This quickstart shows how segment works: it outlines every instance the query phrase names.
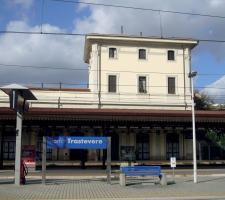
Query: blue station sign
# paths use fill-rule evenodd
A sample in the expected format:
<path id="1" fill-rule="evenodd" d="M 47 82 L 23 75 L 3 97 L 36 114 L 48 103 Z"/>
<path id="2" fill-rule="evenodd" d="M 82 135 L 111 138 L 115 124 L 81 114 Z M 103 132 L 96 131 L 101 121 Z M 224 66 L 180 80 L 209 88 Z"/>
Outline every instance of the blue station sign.
<path id="1" fill-rule="evenodd" d="M 107 137 L 80 137 L 62 136 L 58 136 L 54 137 L 47 137 L 47 148 L 50 149 L 107 149 Z"/>

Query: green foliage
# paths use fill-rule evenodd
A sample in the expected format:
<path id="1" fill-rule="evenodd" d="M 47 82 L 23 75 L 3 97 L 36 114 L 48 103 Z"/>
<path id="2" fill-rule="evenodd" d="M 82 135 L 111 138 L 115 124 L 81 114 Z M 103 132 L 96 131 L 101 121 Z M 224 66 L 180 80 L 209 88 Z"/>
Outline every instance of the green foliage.
<path id="1" fill-rule="evenodd" d="M 211 109 L 211 105 L 214 103 L 212 99 L 206 94 L 202 93 L 200 93 L 197 91 L 195 91 L 195 98 L 194 96 L 195 104 L 195 109 L 198 110 L 209 110 Z"/>
<path id="2" fill-rule="evenodd" d="M 220 131 L 211 129 L 208 129 L 206 135 L 207 138 L 215 144 L 220 147 L 224 149 L 225 149 L 225 133 L 221 133 Z"/>

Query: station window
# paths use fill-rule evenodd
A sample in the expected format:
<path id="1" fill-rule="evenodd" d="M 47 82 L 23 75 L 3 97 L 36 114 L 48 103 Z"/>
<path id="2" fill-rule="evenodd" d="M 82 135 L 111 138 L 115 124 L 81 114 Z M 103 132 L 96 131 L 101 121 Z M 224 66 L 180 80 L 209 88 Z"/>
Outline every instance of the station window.
<path id="1" fill-rule="evenodd" d="M 3 144 L 3 159 L 8 160 L 13 160 L 15 157 L 15 141 L 4 141 Z"/>
<path id="2" fill-rule="evenodd" d="M 139 76 L 138 79 L 138 92 L 141 93 L 147 93 L 147 89 L 146 76 Z"/>
<path id="3" fill-rule="evenodd" d="M 108 78 L 108 92 L 115 93 L 116 93 L 116 88 L 117 86 L 116 81 L 117 83 L 116 77 L 117 79 L 116 75 L 109 75 Z"/>
<path id="4" fill-rule="evenodd" d="M 115 48 L 109 48 L 109 58 L 117 58 L 117 49 Z"/>
<path id="5" fill-rule="evenodd" d="M 146 58 L 146 50 L 144 49 L 139 49 L 139 59 L 145 60 Z"/>
<path id="6" fill-rule="evenodd" d="M 175 94 L 176 93 L 175 88 L 175 77 L 168 77 L 168 94 Z"/>
<path id="7" fill-rule="evenodd" d="M 173 50 L 169 50 L 168 53 L 168 60 L 172 61 L 175 60 L 175 52 Z"/>

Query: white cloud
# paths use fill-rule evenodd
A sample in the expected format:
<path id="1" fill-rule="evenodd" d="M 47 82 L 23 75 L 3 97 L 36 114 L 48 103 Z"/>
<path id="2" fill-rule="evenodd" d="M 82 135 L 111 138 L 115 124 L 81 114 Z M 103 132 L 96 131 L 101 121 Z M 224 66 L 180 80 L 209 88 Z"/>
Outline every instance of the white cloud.
<path id="1" fill-rule="evenodd" d="M 83 42 L 82 38 L 69 36 L 68 37 L 39 35 L 22 35 L 18 36 L 12 35 L 2 35 L 0 38 L 0 58 L 1 62 L 29 65 L 52 66 L 72 66 L 83 67 Z M 84 17 L 74 20 L 74 25 L 71 24 L 73 32 L 86 33 L 92 32 L 101 33 L 120 33 L 120 28 L 123 24 L 125 34 L 132 34 L 137 35 L 141 32 L 146 36 L 153 36 L 160 35 L 159 16 L 157 12 L 145 11 L 117 8 L 94 6 L 87 6 L 81 5 L 78 9 L 79 12 L 88 7 L 90 11 L 90 16 Z M 225 25 L 225 20 L 223 20 L 201 17 L 163 13 L 162 15 L 164 36 L 171 36 L 201 38 L 224 39 Z M 125 1 L 118 2 L 107 0 L 107 4 L 117 4 L 140 7 L 189 12 L 207 13 L 217 15 L 224 15 L 225 5 L 225 1 L 215 0 L 204 0 L 200 1 L 192 0 L 172 0 L 159 0 Z M 22 71 L 16 68 L 17 76 L 11 75 L 12 70 L 6 71 L 4 70 L 0 78 L 3 81 L 15 79 L 21 81 L 56 81 L 76 82 L 81 81 L 85 82 L 87 79 L 87 73 L 75 71 L 70 72 L 62 71 L 52 71 L 36 70 L 32 71 L 27 69 L 23 71 L 24 75 L 18 73 Z M 218 44 L 202 44 L 197 49 L 196 54 L 203 52 L 207 52 L 217 58 L 218 62 L 223 61 L 225 57 L 225 44 Z M 29 31 L 40 31 L 40 26 L 29 26 L 25 21 L 14 21 L 9 23 L 7 28 L 10 30 Z M 44 30 L 50 32 L 61 32 L 65 31 L 58 27 L 50 24 L 46 24 L 42 26 Z M 32 0 L 14 0 L 14 4 L 23 5 L 28 8 L 32 5 Z M 96 0 L 97 3 L 106 3 L 102 0 Z"/>
<path id="2" fill-rule="evenodd" d="M 85 67 L 82 60 L 83 56 L 83 45 L 84 41 L 80 38 L 71 36 L 65 36 L 33 35 L 12 35 L 8 34 L 0 37 L 0 64 L 14 64 L 34 66 L 39 66 L 73 68 L 80 68 Z M 22 68 L 6 67 L 0 66 L 1 72 L 1 82 L 14 82 L 14 81 L 27 83 L 40 82 L 62 82 L 66 83 L 71 82 L 75 83 L 84 82 L 87 80 L 87 73 L 82 71 L 77 73 L 79 71 L 50 70 L 46 70 Z M 19 21 L 14 21 L 9 24 L 7 28 L 11 30 L 28 31 L 39 31 L 40 27 L 36 26 L 32 27 L 28 26 L 25 22 Z M 43 29 L 47 32 L 61 32 L 65 31 L 57 27 L 48 24 L 44 24 Z"/>
<path id="3" fill-rule="evenodd" d="M 224 1 L 222 0 L 211 0 L 210 3 L 210 5 L 214 7 L 218 7 L 222 5 L 223 5 Z"/>

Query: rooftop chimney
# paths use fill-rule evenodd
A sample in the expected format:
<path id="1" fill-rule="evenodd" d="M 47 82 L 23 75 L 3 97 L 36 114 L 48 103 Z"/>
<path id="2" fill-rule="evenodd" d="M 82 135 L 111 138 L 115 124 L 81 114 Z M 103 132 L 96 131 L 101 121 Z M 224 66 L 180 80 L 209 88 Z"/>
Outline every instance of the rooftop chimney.
<path id="1" fill-rule="evenodd" d="M 123 26 L 121 26 L 121 34 L 124 34 Z"/>

